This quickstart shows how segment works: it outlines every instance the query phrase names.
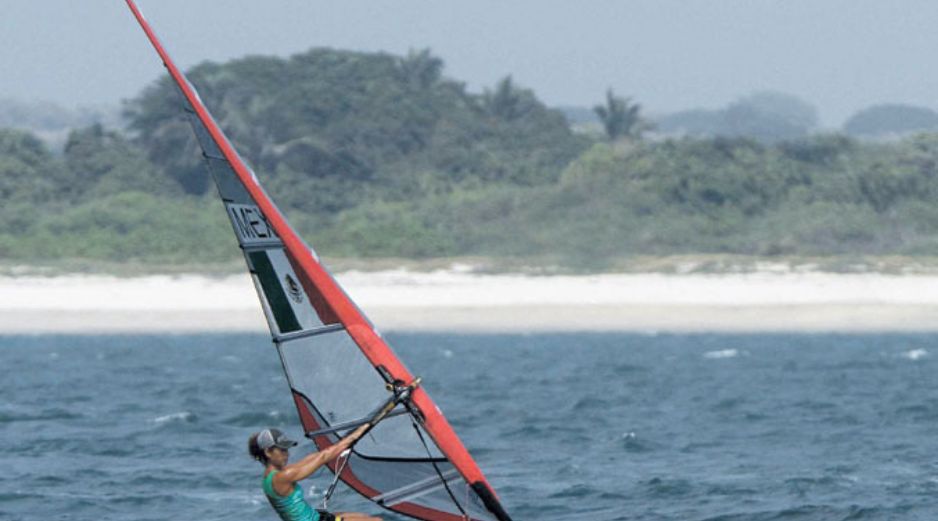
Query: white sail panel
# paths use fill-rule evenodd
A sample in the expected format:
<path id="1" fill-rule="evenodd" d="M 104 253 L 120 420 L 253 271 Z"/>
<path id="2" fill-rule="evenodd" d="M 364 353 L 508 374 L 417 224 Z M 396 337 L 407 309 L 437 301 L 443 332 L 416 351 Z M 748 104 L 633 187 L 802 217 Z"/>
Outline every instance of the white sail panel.
<path id="1" fill-rule="evenodd" d="M 344 329 L 280 343 L 280 353 L 292 390 L 300 393 L 312 403 L 321 418 L 322 428 L 368 418 L 388 397 L 384 379 L 367 360 L 362 357 L 358 348 Z M 356 451 L 365 456 L 388 459 L 394 458 L 413 459 L 442 458 L 442 453 L 423 431 L 427 446 L 421 442 L 409 415 L 387 417 L 370 431 L 369 436 L 356 443 Z"/>

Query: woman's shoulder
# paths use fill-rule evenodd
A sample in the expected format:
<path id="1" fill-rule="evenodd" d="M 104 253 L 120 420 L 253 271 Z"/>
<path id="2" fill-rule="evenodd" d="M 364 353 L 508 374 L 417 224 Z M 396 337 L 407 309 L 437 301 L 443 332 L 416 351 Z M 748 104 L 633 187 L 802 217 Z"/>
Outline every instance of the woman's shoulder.
<path id="1" fill-rule="evenodd" d="M 265 489 L 272 488 L 274 478 L 278 472 L 278 471 L 274 469 L 272 470 L 265 470 L 262 481 Z"/>

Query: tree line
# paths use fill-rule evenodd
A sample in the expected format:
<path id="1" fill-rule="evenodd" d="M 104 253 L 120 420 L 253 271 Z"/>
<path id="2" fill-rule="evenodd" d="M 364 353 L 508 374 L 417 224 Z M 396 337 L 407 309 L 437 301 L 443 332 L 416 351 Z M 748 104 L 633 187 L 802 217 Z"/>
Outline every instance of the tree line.
<path id="1" fill-rule="evenodd" d="M 198 65 L 188 72 L 207 106 L 288 217 L 320 252 L 334 256 L 418 258 L 471 255 L 537 258 L 581 268 L 601 269 L 626 256 L 687 253 L 731 253 L 765 255 L 938 254 L 938 218 L 931 202 L 938 188 L 938 138 L 927 133 L 893 142 L 862 142 L 843 135 L 788 136 L 770 140 L 697 136 L 648 140 L 650 125 L 638 104 L 609 90 L 594 109 L 603 130 L 595 133 L 573 132 L 561 112 L 550 108 L 509 76 L 479 94 L 468 91 L 465 84 L 443 75 L 444 62 L 426 50 L 402 55 L 316 49 L 287 58 L 257 57 Z M 237 259 L 237 250 L 172 83 L 162 78 L 125 104 L 126 132 L 94 125 L 70 132 L 60 155 L 52 152 L 37 136 L 22 130 L 0 130 L 0 216 L 7 225 L 0 233 L 0 261 L 33 262 L 75 258 L 159 264 L 213 262 Z M 813 113 L 777 99 L 753 99 L 747 106 L 778 106 L 793 127 L 812 124 Z M 734 122 L 768 127 L 765 114 L 754 115 L 738 106 Z"/>

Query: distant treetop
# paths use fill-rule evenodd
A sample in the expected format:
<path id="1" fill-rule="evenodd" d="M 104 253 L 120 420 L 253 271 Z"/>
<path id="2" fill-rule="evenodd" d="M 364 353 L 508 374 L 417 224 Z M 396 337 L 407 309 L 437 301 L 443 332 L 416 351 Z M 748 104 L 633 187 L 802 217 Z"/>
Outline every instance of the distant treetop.
<path id="1" fill-rule="evenodd" d="M 875 138 L 900 137 L 909 134 L 919 132 L 931 132 L 938 131 L 938 113 L 927 108 L 903 104 L 880 104 L 869 107 L 858 112 L 849 118 L 844 125 L 844 130 L 847 134 L 858 137 Z"/>

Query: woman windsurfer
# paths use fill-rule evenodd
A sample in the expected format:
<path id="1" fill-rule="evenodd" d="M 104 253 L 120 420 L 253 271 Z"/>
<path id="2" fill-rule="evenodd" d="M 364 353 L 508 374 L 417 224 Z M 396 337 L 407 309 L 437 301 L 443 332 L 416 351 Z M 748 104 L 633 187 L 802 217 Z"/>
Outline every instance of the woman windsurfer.
<path id="1" fill-rule="evenodd" d="M 331 446 L 321 451 L 312 453 L 292 464 L 288 464 L 289 449 L 297 444 L 277 429 L 266 429 L 250 436 L 248 444 L 250 455 L 265 466 L 263 485 L 264 493 L 283 521 L 381 521 L 380 518 L 361 513 L 352 512 L 332 513 L 314 510 L 304 499 L 302 490 L 297 482 L 308 477 L 321 467 L 337 457 L 363 435 L 372 424 L 365 424 Z"/>

